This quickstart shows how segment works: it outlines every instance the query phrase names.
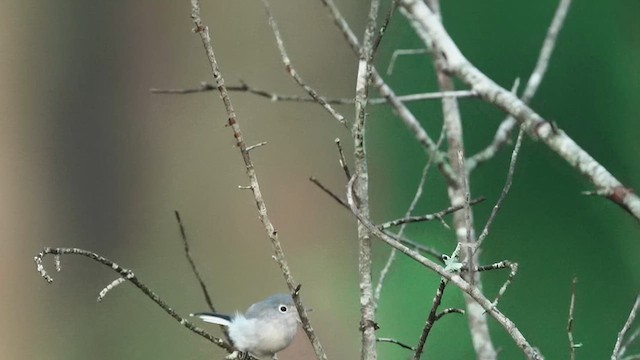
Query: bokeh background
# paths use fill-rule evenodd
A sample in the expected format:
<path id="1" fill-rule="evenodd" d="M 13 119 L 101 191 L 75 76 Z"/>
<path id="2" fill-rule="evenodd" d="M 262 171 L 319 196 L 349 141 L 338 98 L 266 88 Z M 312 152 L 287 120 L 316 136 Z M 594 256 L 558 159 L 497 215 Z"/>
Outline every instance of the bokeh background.
<path id="1" fill-rule="evenodd" d="M 65 257 L 52 285 L 43 282 L 31 259 L 44 246 L 79 247 L 95 251 L 132 270 L 181 314 L 205 309 L 204 300 L 185 260 L 172 211 L 181 211 L 197 261 L 219 310 L 240 311 L 263 296 L 286 290 L 249 193 L 236 187 L 248 183 L 220 101 L 215 93 L 180 96 L 151 95 L 148 88 L 193 87 L 211 78 L 199 38 L 191 32 L 189 1 L 112 1 L 108 2 L 11 0 L 0 3 L 0 288 L 0 354 L 7 359 L 200 359 L 223 356 L 223 352 L 184 329 L 129 284 L 118 287 L 100 305 L 94 301 L 99 291 L 115 277 L 111 271 L 83 258 Z M 526 139 L 511 192 L 482 254 L 486 263 L 506 259 L 520 263 L 520 274 L 501 302 L 502 309 L 549 359 L 568 358 L 566 326 L 572 276 L 578 276 L 575 330 L 579 359 L 607 358 L 640 285 L 638 221 L 604 199 L 579 195 L 591 185 L 543 145 Z M 248 143 L 269 142 L 253 154 L 269 209 L 297 280 L 303 284 L 304 300 L 315 309 L 312 319 L 331 359 L 357 358 L 359 350 L 356 236 L 353 217 L 307 180 L 314 175 L 339 193 L 346 183 L 337 163 L 334 139 L 340 137 L 351 152 L 348 132 L 315 104 L 274 103 L 248 94 L 232 94 Z M 546 77 L 532 105 L 544 116 L 553 120 L 624 183 L 633 188 L 639 187 L 638 119 L 640 84 L 640 2 L 631 0 L 611 2 L 576 1 L 571 10 Z M 463 51 L 483 71 L 506 88 L 518 77 L 528 79 L 557 1 L 520 2 L 497 0 L 488 2 L 444 1 L 444 22 Z M 256 87 L 287 94 L 302 94 L 284 71 L 259 1 L 203 1 L 203 20 L 209 25 L 226 83 L 237 84 L 241 78 Z M 357 62 L 319 1 L 273 1 L 273 9 L 294 65 L 308 82 L 326 96 L 353 97 Z M 401 216 L 408 206 L 426 159 L 418 144 L 386 106 L 369 109 L 368 139 L 373 217 L 380 221 Z M 379 310 L 380 335 L 415 344 L 425 320 L 439 278 L 402 256 L 389 275 Z M 453 315 L 436 324 L 427 346 L 425 359 L 473 359 L 465 318 Z M 469 154 L 487 144 L 504 115 L 476 99 L 460 101 Z M 436 90 L 430 58 L 422 55 L 402 57 L 388 80 L 399 94 Z M 504 182 L 509 155 L 507 151 L 472 174 L 472 193 L 490 200 L 475 208 L 477 223 L 483 224 Z M 422 47 L 401 16 L 395 17 L 375 63 L 385 70 L 394 49 Z M 408 235 L 448 253 L 454 247 L 452 234 L 437 223 L 411 226 Z M 445 186 L 434 170 L 418 212 L 436 211 L 446 205 Z M 441 127 L 441 113 L 438 101 L 409 105 L 434 135 Z M 337 1 L 358 34 L 363 33 L 367 1 Z M 492 321 L 493 336 L 503 359 L 523 358 L 503 330 Z M 301 334 L 292 348 L 282 353 L 280 359 L 312 359 L 310 347 Z M 390 344 L 379 344 L 382 359 L 404 359 L 410 354 Z M 498 272 L 485 275 L 485 292 L 495 293 L 507 274 Z M 461 294 L 453 288 L 447 290 L 444 306 L 461 306 Z M 376 269 L 381 268 L 389 249 L 376 243 Z M 338 108 L 351 119 L 353 107 Z"/>

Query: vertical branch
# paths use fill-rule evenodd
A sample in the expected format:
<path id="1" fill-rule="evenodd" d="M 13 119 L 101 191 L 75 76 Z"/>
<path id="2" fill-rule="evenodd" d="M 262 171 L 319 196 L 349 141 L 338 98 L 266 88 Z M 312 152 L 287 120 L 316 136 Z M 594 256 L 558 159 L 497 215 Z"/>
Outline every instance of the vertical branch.
<path id="1" fill-rule="evenodd" d="M 280 267 L 286 283 L 292 295 L 301 320 L 302 326 L 314 349 L 317 359 L 326 360 L 326 355 L 310 323 L 306 310 L 302 304 L 298 293 L 299 287 L 294 281 L 276 230 L 268 215 L 267 208 L 261 192 L 256 171 L 250 155 L 250 149 L 246 144 L 233 106 L 227 89 L 216 59 L 210 37 L 208 27 L 204 26 L 201 20 L 199 0 L 191 0 L 192 14 L 191 16 L 195 25 L 194 31 L 199 34 L 211 68 L 211 72 L 227 112 L 229 126 L 232 130 L 243 159 L 250 185 L 258 211 L 259 218 L 263 225 L 270 240 L 275 253 L 274 258 Z"/>
<path id="2" fill-rule="evenodd" d="M 371 0 L 368 23 L 364 36 L 363 45 L 360 51 L 356 87 L 355 119 L 352 131 L 354 142 L 355 179 L 355 196 L 357 197 L 359 210 L 365 217 L 369 218 L 368 179 L 368 169 L 366 156 L 365 139 L 366 108 L 368 99 L 368 93 L 372 70 L 373 44 L 376 21 L 379 5 L 379 0 Z M 358 221 L 359 257 L 359 277 L 361 316 L 360 327 L 362 334 L 361 360 L 377 360 L 376 341 L 375 305 L 372 282 L 372 241 L 370 232 L 362 223 Z"/>
<path id="3" fill-rule="evenodd" d="M 421 334 L 418 344 L 415 351 L 413 359 L 415 360 L 419 360 L 423 352 L 426 341 L 429 334 L 434 325 L 438 315 L 437 312 L 439 306 L 440 306 L 448 280 L 444 278 L 441 278 L 440 284 L 435 295 L 433 300 L 433 304 L 426 323 Z"/>
<path id="4" fill-rule="evenodd" d="M 468 184 L 469 180 L 468 173 L 465 168 L 462 154 L 465 152 L 461 119 L 458 103 L 456 97 L 443 97 L 442 102 L 444 125 L 446 129 L 448 145 L 448 155 L 457 181 L 448 183 L 448 194 L 452 206 L 468 204 L 469 192 Z M 491 340 L 485 311 L 469 296 L 465 294 L 465 300 L 472 342 L 479 360 L 491 360 L 497 358 L 497 353 Z M 472 213 L 469 206 L 465 206 L 463 210 L 453 214 L 453 224 L 460 248 L 461 262 L 467 264 L 470 270 L 474 268 L 474 264 L 478 263 L 479 253 L 474 251 L 472 246 L 476 240 Z M 445 60 L 442 53 L 437 50 L 432 52 L 436 66 L 437 79 L 440 91 L 454 91 L 455 87 L 452 79 L 440 66 Z M 462 274 L 465 280 L 481 289 L 480 273 L 472 271 Z M 439 19 L 439 0 L 430 0 L 429 5 Z"/>
<path id="5" fill-rule="evenodd" d="M 575 360 L 575 349 L 580 346 L 574 343 L 573 333 L 574 323 L 574 316 L 575 294 L 577 281 L 577 277 L 574 276 L 572 282 L 571 295 L 567 328 L 567 332 L 569 341 L 570 359 Z"/>

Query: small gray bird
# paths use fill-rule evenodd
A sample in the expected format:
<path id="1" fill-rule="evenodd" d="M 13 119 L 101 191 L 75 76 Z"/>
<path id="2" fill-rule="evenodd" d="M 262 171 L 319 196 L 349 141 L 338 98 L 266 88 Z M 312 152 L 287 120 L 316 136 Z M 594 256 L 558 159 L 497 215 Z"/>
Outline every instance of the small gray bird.
<path id="1" fill-rule="evenodd" d="M 227 326 L 230 338 L 234 345 L 239 351 L 247 352 L 260 359 L 273 359 L 275 354 L 289 346 L 295 337 L 300 319 L 292 298 L 290 294 L 276 294 L 250 306 L 244 315 L 238 312 L 233 317 L 212 313 L 196 313 L 191 315 L 199 318 L 206 322 Z"/>

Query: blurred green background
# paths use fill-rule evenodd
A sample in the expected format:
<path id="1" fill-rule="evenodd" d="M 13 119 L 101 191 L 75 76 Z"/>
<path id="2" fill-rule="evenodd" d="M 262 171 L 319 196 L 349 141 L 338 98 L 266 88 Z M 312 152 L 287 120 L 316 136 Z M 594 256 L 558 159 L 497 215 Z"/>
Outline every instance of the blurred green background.
<path id="1" fill-rule="evenodd" d="M 0 207 L 1 238 L 0 265 L 0 305 L 5 314 L 0 325 L 0 353 L 6 359 L 204 359 L 224 353 L 181 327 L 128 283 L 109 293 L 101 304 L 94 302 L 99 291 L 115 278 L 113 272 L 83 258 L 65 257 L 50 286 L 36 273 L 32 258 L 44 246 L 79 247 L 95 251 L 130 269 L 183 315 L 206 307 L 183 254 L 172 210 L 182 213 L 196 258 L 217 306 L 224 311 L 241 310 L 262 297 L 285 289 L 250 193 L 236 188 L 248 183 L 217 93 L 165 97 L 148 93 L 151 87 L 193 87 L 211 78 L 199 38 L 192 33 L 188 1 L 25 1 L 0 2 Z M 607 358 L 640 285 L 638 221 L 604 199 L 579 195 L 591 185 L 543 145 L 526 139 L 511 192 L 482 253 L 485 262 L 507 259 L 520 263 L 520 274 L 501 302 L 502 309 L 549 359 L 568 358 L 566 326 L 572 276 L 578 276 L 575 331 L 579 359 Z M 315 309 L 312 319 L 331 359 L 356 359 L 359 349 L 356 237 L 353 218 L 307 180 L 312 174 L 340 193 L 346 183 L 337 163 L 334 139 L 339 136 L 350 152 L 349 133 L 315 104 L 274 103 L 246 94 L 232 94 L 248 143 L 269 142 L 253 154 L 265 197 L 297 281 L 303 283 L 304 300 Z M 640 175 L 637 146 L 640 81 L 640 1 L 622 0 L 614 2 L 576 1 L 571 9 L 546 77 L 532 105 L 542 116 L 554 121 L 625 184 L 635 189 Z M 498 0 L 489 2 L 457 1 L 443 3 L 445 25 L 468 58 L 505 88 L 519 76 L 524 83 L 533 67 L 557 1 L 519 2 Z M 287 94 L 302 94 L 284 72 L 259 1 L 203 1 L 203 20 L 210 26 L 219 61 L 228 85 L 243 79 L 254 86 Z M 272 1 L 291 60 L 308 83 L 327 96 L 352 97 L 357 63 L 319 1 Z M 418 144 L 386 106 L 371 107 L 368 130 L 373 218 L 380 221 L 400 216 L 408 206 L 426 159 Z M 439 278 L 401 256 L 390 274 L 379 307 L 379 335 L 414 344 L 425 321 Z M 436 325 L 427 345 L 425 359 L 473 359 L 465 318 L 451 314 Z M 461 100 L 468 154 L 487 144 L 504 115 L 476 99 Z M 427 55 L 401 57 L 388 81 L 399 94 L 436 90 L 432 65 Z M 477 224 L 483 224 L 503 185 L 509 158 L 508 150 L 472 174 L 472 194 L 490 199 L 475 208 Z M 401 16 L 396 16 L 377 56 L 377 67 L 385 70 L 394 49 L 422 47 Z M 408 234 L 447 253 L 453 249 L 453 234 L 436 223 L 410 226 Z M 434 170 L 418 212 L 431 212 L 446 206 L 445 186 Z M 441 128 L 440 103 L 426 102 L 409 105 L 433 134 Z M 359 35 L 363 32 L 367 1 L 337 2 Z M 492 335 L 503 359 L 523 358 L 504 331 L 492 321 Z M 301 334 L 292 348 L 282 353 L 280 359 L 312 359 L 311 349 Z M 494 294 L 506 277 L 505 271 L 485 275 L 485 293 Z M 405 359 L 410 354 L 390 344 L 379 344 L 382 359 Z M 461 293 L 450 287 L 443 306 L 461 306 Z M 376 243 L 376 269 L 381 268 L 389 249 Z M 348 119 L 353 117 L 352 106 L 338 108 Z"/>

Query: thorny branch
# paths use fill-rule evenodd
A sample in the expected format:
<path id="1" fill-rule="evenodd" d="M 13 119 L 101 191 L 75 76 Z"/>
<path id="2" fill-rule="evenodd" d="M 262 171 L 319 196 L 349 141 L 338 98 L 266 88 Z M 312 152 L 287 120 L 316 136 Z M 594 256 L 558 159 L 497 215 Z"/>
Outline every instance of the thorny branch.
<path id="1" fill-rule="evenodd" d="M 277 232 L 268 215 L 266 205 L 261 192 L 256 171 L 249 153 L 228 92 L 226 87 L 215 56 L 208 29 L 201 21 L 199 0 L 191 0 L 192 17 L 195 27 L 194 31 L 199 34 L 211 68 L 211 73 L 222 98 L 228 117 L 228 125 L 232 130 L 243 159 L 246 171 L 258 210 L 259 217 L 264 226 L 275 253 L 274 257 L 280 268 L 289 289 L 292 295 L 302 323 L 303 328 L 312 345 L 319 360 L 326 360 L 326 354 L 310 323 L 306 309 L 302 304 L 298 293 L 299 287 L 294 280 L 285 257 L 284 251 L 280 243 Z"/>

